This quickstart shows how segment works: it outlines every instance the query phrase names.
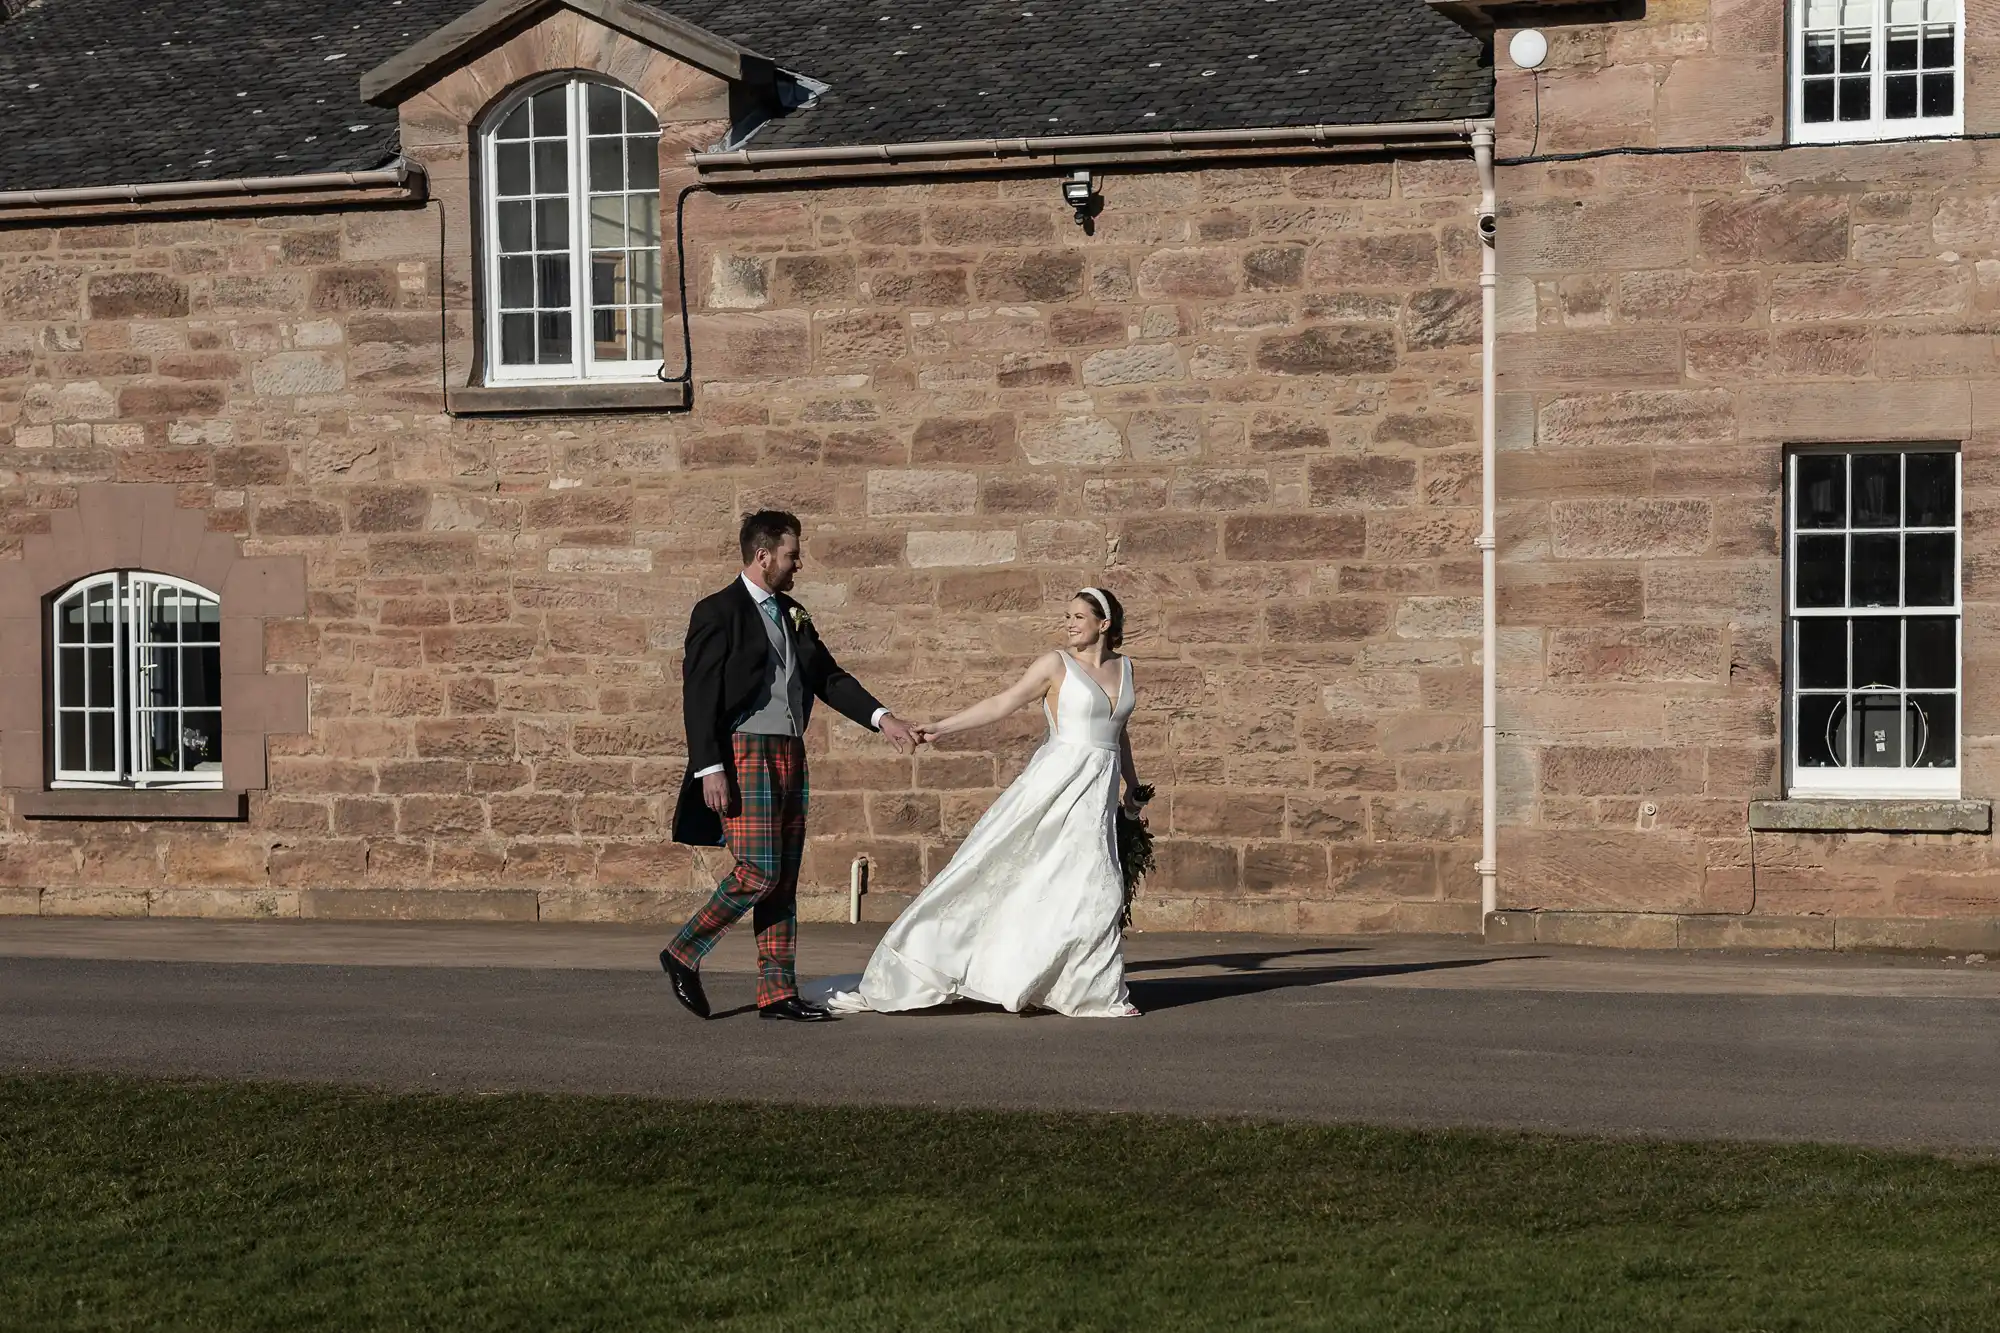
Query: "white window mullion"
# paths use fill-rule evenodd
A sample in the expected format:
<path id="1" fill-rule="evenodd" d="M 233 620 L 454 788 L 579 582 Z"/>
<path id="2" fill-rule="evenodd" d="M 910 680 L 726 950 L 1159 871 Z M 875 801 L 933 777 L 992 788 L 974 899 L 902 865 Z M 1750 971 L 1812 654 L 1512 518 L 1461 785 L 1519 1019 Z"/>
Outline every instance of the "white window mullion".
<path id="1" fill-rule="evenodd" d="M 576 79 L 567 86 L 569 109 L 570 226 L 572 333 L 573 360 L 579 378 L 589 379 L 592 367 L 589 265 L 588 150 L 586 83 Z"/>

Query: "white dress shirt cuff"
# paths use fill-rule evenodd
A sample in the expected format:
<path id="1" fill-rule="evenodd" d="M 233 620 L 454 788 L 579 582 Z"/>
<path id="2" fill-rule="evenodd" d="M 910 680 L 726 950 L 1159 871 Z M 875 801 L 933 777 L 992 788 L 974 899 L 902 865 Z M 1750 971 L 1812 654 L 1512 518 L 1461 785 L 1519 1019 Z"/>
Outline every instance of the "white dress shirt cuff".
<path id="1" fill-rule="evenodd" d="M 879 730 L 880 723 L 883 717 L 888 715 L 891 710 L 885 707 L 878 707 L 871 718 L 871 727 Z"/>
<path id="2" fill-rule="evenodd" d="M 726 766 L 722 764 L 715 764 L 698 771 L 691 775 L 696 779 L 700 779 L 712 774 L 724 772 Z"/>

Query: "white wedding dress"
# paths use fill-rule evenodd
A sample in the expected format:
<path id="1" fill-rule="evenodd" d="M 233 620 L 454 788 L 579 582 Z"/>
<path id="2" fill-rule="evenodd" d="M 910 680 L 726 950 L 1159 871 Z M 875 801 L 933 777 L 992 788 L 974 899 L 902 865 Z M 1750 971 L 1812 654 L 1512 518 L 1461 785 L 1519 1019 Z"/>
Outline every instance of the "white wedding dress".
<path id="1" fill-rule="evenodd" d="M 1120 920 L 1124 898 L 1114 822 L 1119 790 L 1121 737 L 1135 701 L 1130 658 L 1122 659 L 1121 685 L 1115 705 L 1092 677 L 1063 652 L 1065 680 L 1058 692 L 1048 739 L 975 826 L 950 862 L 897 919 L 876 948 L 862 977 L 831 978 L 808 991 L 837 1012 L 897 1012 L 964 1000 L 988 1003 L 1014 1011 L 1040 1007 L 1075 1017 L 1136 1017 L 1125 987 Z"/>

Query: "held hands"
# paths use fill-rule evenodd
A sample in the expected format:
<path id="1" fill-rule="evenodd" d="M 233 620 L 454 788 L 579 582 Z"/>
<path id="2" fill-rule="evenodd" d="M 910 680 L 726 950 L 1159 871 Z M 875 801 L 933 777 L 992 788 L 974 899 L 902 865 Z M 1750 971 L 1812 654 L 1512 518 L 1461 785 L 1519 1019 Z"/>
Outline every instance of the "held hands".
<path id="1" fill-rule="evenodd" d="M 886 714 L 880 719 L 879 728 L 883 736 L 893 744 L 899 753 L 908 754 L 913 753 L 928 739 L 921 728 L 913 728 L 892 714 Z"/>

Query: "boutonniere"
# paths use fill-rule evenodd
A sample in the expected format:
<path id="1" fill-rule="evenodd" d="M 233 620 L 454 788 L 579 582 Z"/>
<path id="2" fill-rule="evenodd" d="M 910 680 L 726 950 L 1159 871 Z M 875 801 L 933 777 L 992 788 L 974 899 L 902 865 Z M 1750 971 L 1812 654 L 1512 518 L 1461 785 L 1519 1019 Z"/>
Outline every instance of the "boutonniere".
<path id="1" fill-rule="evenodd" d="M 810 615 L 803 606 L 794 603 L 789 609 L 792 622 L 795 632 L 799 632 L 812 623 Z"/>

